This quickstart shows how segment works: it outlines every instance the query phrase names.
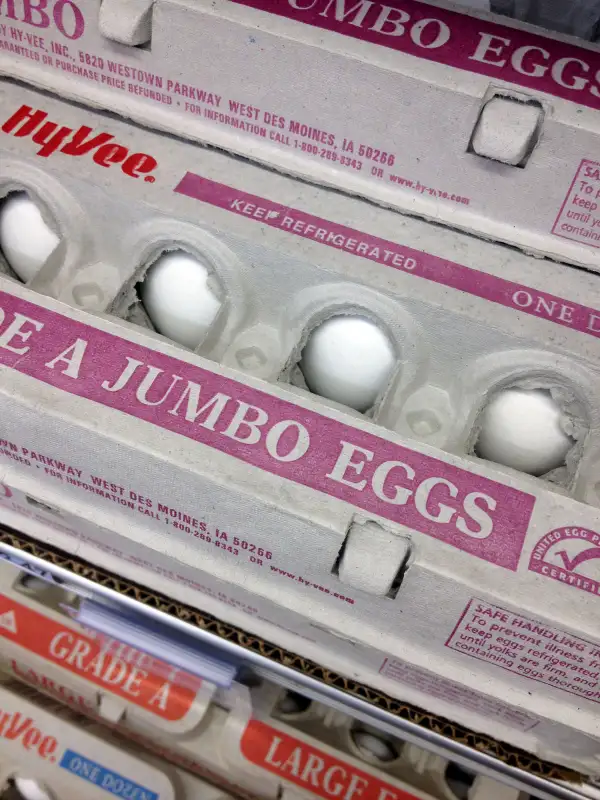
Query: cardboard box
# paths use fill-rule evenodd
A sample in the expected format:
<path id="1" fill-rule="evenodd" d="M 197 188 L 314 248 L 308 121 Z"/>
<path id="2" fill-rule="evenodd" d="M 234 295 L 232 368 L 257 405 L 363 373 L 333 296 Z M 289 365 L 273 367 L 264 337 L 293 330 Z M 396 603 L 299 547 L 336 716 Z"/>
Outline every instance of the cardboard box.
<path id="1" fill-rule="evenodd" d="M 100 800 L 110 797 L 177 800 L 227 800 L 229 795 L 199 779 L 136 748 L 125 746 L 123 740 L 115 738 L 108 730 L 80 716 L 13 681 L 4 679 L 0 691 L 1 724 L 0 729 L 0 784 L 3 788 L 26 780 L 30 792 L 36 786 L 48 796 L 68 799 L 84 796 Z"/>
<path id="2" fill-rule="evenodd" d="M 467 14 L 465 8 L 410 0 L 385 4 L 360 0 L 146 0 L 50 0 L 42 6 L 29 0 L 11 0 L 0 12 L 0 71 L 93 106 L 109 109 L 151 127 L 223 148 L 304 178 L 494 240 L 506 241 L 522 249 L 595 269 L 600 268 L 600 54 L 596 45 L 489 14 Z"/>
<path id="3" fill-rule="evenodd" d="M 600 311 L 591 306 L 597 277 L 533 259 L 512 250 L 374 207 L 293 180 L 5 82 L 1 92 L 1 191 L 28 190 L 63 236 L 60 245 L 26 287 L 5 267 L 0 296 L 0 328 L 3 514 L 43 540 L 88 554 L 91 561 L 202 607 L 338 671 L 350 671 L 372 686 L 548 759 L 595 775 L 599 768 L 600 744 L 597 633 L 593 613 L 599 586 L 592 573 L 600 524 L 598 509 Z M 353 312 L 379 321 L 397 347 L 398 367 L 374 408 L 364 415 L 311 394 L 298 378 L 297 358 L 312 328 L 328 316 Z M 575 443 L 563 467 L 539 479 L 477 458 L 473 453 L 481 410 L 500 386 L 550 388 L 570 420 Z M 150 328 L 134 288 L 159 253 L 179 246 L 208 260 L 224 295 L 223 311 L 195 353 L 169 343 Z M 340 565 L 351 556 L 360 562 L 356 579 L 341 581 Z M 385 592 L 369 583 L 392 564 L 397 572 Z"/>

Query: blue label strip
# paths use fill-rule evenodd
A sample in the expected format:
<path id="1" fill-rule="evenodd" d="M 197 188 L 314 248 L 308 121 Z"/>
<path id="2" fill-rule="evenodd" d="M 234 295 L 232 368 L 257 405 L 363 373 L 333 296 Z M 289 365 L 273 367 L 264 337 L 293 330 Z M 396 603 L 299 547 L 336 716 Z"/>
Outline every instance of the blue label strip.
<path id="1" fill-rule="evenodd" d="M 71 750 L 66 750 L 60 762 L 60 767 L 75 775 L 124 800 L 159 800 L 158 794 L 128 779 L 92 760 Z"/>

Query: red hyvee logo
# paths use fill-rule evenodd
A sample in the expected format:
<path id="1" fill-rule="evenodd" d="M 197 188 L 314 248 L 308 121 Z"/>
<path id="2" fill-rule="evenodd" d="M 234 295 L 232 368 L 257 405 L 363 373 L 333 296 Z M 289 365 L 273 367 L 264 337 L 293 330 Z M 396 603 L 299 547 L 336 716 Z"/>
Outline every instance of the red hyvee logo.
<path id="1" fill-rule="evenodd" d="M 130 153 L 129 149 L 116 141 L 113 135 L 106 132 L 95 133 L 91 127 L 83 125 L 76 130 L 70 127 L 61 125 L 47 119 L 48 115 L 45 111 L 22 105 L 2 126 L 1 131 L 21 139 L 31 137 L 32 141 L 40 146 L 36 153 L 39 157 L 47 158 L 56 152 L 75 157 L 90 155 L 93 161 L 101 167 L 108 168 L 118 164 L 123 173 L 133 178 L 144 176 L 145 181 L 154 183 L 155 177 L 150 174 L 157 166 L 157 161 L 152 156 L 140 152 Z"/>
<path id="2" fill-rule="evenodd" d="M 24 23 L 30 26 L 41 29 L 54 28 L 67 38 L 73 40 L 79 39 L 83 35 L 85 28 L 85 20 L 82 12 L 73 0 L 56 0 L 52 2 L 48 0 L 0 0 L 0 15 L 7 19 Z"/>
<path id="3" fill-rule="evenodd" d="M 31 717 L 26 717 L 19 712 L 5 712 L 0 709 L 0 737 L 5 740 L 18 742 L 27 751 L 33 752 L 41 758 L 52 762 L 56 760 L 54 754 L 57 750 L 58 742 L 54 736 L 44 735 L 36 725 Z"/>

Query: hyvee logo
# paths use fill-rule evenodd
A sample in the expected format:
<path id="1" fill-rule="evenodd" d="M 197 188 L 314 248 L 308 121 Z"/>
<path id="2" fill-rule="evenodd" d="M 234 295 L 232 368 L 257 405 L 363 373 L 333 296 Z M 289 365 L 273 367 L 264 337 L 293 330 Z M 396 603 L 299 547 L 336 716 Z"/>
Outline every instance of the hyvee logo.
<path id="1" fill-rule="evenodd" d="M 93 161 L 100 166 L 108 169 L 118 163 L 122 172 L 133 178 L 138 178 L 143 175 L 146 182 L 154 182 L 155 178 L 151 173 L 157 166 L 157 161 L 150 155 L 138 152 L 130 153 L 128 148 L 116 142 L 113 135 L 105 132 L 95 133 L 91 127 L 83 125 L 76 130 L 48 120 L 47 112 L 23 104 L 2 126 L 1 131 L 17 138 L 31 138 L 35 144 L 40 145 L 36 155 L 46 158 L 57 152 L 70 156 L 79 157 L 90 155 Z"/>
<path id="2" fill-rule="evenodd" d="M 600 595 L 600 534 L 584 528 L 574 526 L 556 529 L 547 534 L 537 542 L 530 559 L 529 570 L 591 594 Z"/>
<path id="3" fill-rule="evenodd" d="M 20 712 L 5 712 L 0 709 L 0 737 L 5 740 L 18 742 L 26 751 L 32 752 L 41 758 L 53 762 L 57 761 L 54 755 L 58 746 L 58 742 L 54 736 L 44 735 L 39 728 L 35 726 L 32 718 L 23 716 Z"/>
<path id="4" fill-rule="evenodd" d="M 85 28 L 85 21 L 82 11 L 72 0 L 56 0 L 52 3 L 47 0 L 0 0 L 0 16 L 11 20 L 18 21 L 37 28 L 44 29 L 55 27 L 62 35 L 71 40 L 76 40 L 83 35 Z"/>

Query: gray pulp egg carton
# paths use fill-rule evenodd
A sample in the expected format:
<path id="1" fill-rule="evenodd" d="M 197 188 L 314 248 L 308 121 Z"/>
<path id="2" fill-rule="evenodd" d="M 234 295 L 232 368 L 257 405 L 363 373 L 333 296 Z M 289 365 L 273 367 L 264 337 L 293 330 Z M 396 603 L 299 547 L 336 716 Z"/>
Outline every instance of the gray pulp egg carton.
<path id="1" fill-rule="evenodd" d="M 550 760 L 593 774 L 600 772 L 598 597 L 600 419 L 600 318 L 597 276 L 552 263 L 283 176 L 230 155 L 142 128 L 7 80 L 0 83 L 0 195 L 24 191 L 38 205 L 60 242 L 25 286 L 5 262 L 0 280 L 0 500 L 2 521 L 206 611 L 370 685 Z M 298 363 L 316 327 L 339 315 L 371 320 L 385 333 L 395 353 L 394 370 L 364 414 L 308 391 Z M 562 464 L 537 478 L 475 455 L 488 402 L 509 388 L 539 389 L 560 408 L 571 444 Z M 222 309 L 194 351 L 176 344 L 155 331 L 139 297 L 142 282 L 164 252 L 187 252 L 206 264 Z"/>
<path id="2" fill-rule="evenodd" d="M 7 0 L 0 9 L 0 71 L 83 103 L 106 109 L 139 123 L 223 148 L 311 181 L 375 200 L 379 203 L 569 263 L 600 270 L 600 44 L 570 34 L 594 38 L 593 8 L 565 0 L 561 15 L 550 0 L 533 3 L 493 2 L 491 7 L 530 21 L 536 19 L 562 31 L 558 33 L 503 16 L 473 11 L 450 2 L 347 0 L 46 0 Z"/>

